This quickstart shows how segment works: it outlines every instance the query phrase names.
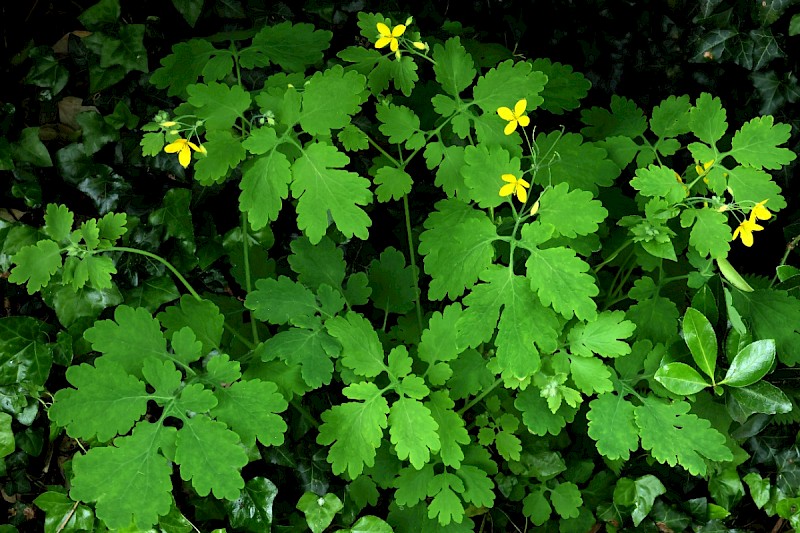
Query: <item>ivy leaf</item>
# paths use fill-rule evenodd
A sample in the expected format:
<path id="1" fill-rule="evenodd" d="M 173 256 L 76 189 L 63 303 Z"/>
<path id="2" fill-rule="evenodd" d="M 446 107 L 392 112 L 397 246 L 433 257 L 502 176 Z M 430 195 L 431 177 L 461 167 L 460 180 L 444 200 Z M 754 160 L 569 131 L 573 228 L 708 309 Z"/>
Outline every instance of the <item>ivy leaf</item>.
<path id="1" fill-rule="evenodd" d="M 633 101 L 613 94 L 610 105 L 610 111 L 599 107 L 581 110 L 581 120 L 586 126 L 580 131 L 584 136 L 598 140 L 606 139 L 607 137 L 622 136 L 633 138 L 643 135 L 647 126 L 647 121 L 642 110 Z"/>
<path id="2" fill-rule="evenodd" d="M 302 156 L 297 159 L 292 166 L 293 182 L 291 188 L 293 197 L 297 198 L 298 227 L 304 232 L 312 244 L 318 243 L 326 233 L 329 215 L 340 231 L 347 237 L 355 236 L 363 240 L 368 239 L 368 228 L 371 224 L 369 217 L 359 206 L 370 203 L 372 195 L 368 188 L 369 181 L 350 171 L 340 170 L 350 162 L 350 158 L 329 145 L 317 142 L 305 147 Z M 326 94 L 325 101 L 330 100 Z"/>
<path id="3" fill-rule="evenodd" d="M 189 295 L 185 295 L 180 298 L 179 304 L 168 307 L 162 312 L 158 314 L 158 318 L 166 330 L 167 336 L 173 336 L 178 331 L 188 326 L 202 343 L 203 353 L 207 353 L 215 349 L 219 349 L 224 327 L 224 317 L 217 306 L 209 300 L 199 300 Z"/>
<path id="4" fill-rule="evenodd" d="M 571 376 L 577 387 L 580 391 L 587 395 L 612 391 L 614 387 L 611 381 L 611 371 L 600 359 L 583 357 L 574 357 L 570 359 L 570 370 Z"/>
<path id="5" fill-rule="evenodd" d="M 570 190 L 580 189 L 597 195 L 600 187 L 607 187 L 613 184 L 614 179 L 619 175 L 620 169 L 615 163 L 607 158 L 607 152 L 603 149 L 585 141 L 581 135 L 572 133 L 563 134 L 557 131 L 546 134 L 540 134 L 536 136 L 536 144 L 540 154 L 547 154 L 542 157 L 540 163 L 547 169 L 537 173 L 535 182 L 543 186 L 554 186 L 561 183 L 567 183 Z"/>
<path id="6" fill-rule="evenodd" d="M 613 501 L 617 505 L 634 507 L 631 517 L 635 526 L 639 525 L 650 512 L 657 497 L 666 493 L 666 489 L 660 481 L 653 475 L 645 475 L 634 481 L 628 478 L 622 478 L 618 481 L 614 491 Z"/>
<path id="7" fill-rule="evenodd" d="M 579 516 L 579 509 L 583 503 L 580 489 L 572 482 L 559 483 L 551 492 L 550 496 L 553 507 L 558 514 L 563 518 L 575 518 Z"/>
<path id="8" fill-rule="evenodd" d="M 773 210 L 780 210 L 787 206 L 785 199 L 781 194 L 781 188 L 775 183 L 767 172 L 754 168 L 742 166 L 737 166 L 728 170 L 728 179 L 727 186 L 732 192 L 736 202 L 753 205 L 764 200 L 769 200 L 769 208 Z"/>
<path id="9" fill-rule="evenodd" d="M 352 528 L 348 530 L 342 530 L 342 533 L 392 533 L 393 530 L 389 524 L 383 520 L 375 516 L 367 515 L 360 518 L 354 523 Z"/>
<path id="10" fill-rule="evenodd" d="M 369 286 L 372 290 L 371 299 L 375 307 L 384 311 L 402 314 L 408 312 L 414 307 L 415 289 L 412 270 L 410 266 L 406 266 L 404 254 L 395 249 L 390 247 L 382 251 L 378 259 L 373 259 L 369 266 L 368 274 Z"/>
<path id="11" fill-rule="evenodd" d="M 722 107 L 721 100 L 717 97 L 713 97 L 707 93 L 702 93 L 695 103 L 695 106 L 691 109 L 689 119 L 689 125 L 692 132 L 701 140 L 709 145 L 714 146 L 716 142 L 720 140 L 727 130 L 728 125 L 726 121 L 727 116 L 726 112 Z"/>
<path id="12" fill-rule="evenodd" d="M 239 185 L 241 190 L 239 201 L 240 211 L 248 213 L 248 220 L 253 230 L 259 230 L 263 228 L 269 223 L 277 219 L 284 200 L 288 198 L 289 187 L 292 177 L 290 164 L 286 156 L 279 151 L 274 149 L 265 155 L 255 157 L 252 164 L 246 166 Z M 271 133 L 275 136 L 274 130 L 268 129 Z"/>
<path id="13" fill-rule="evenodd" d="M 404 170 L 391 166 L 385 166 L 378 169 L 375 176 L 374 183 L 378 185 L 375 192 L 379 202 L 384 203 L 393 200 L 399 200 L 411 191 L 413 183 L 411 176 Z"/>
<path id="14" fill-rule="evenodd" d="M 214 497 L 236 500 L 245 484 L 239 471 L 248 461 L 247 453 L 240 445 L 238 435 L 227 429 L 225 424 L 203 417 L 197 416 L 184 420 L 183 426 L 177 433 L 175 460 L 180 466 L 181 478 L 185 481 L 191 480 L 193 489 L 201 496 L 206 496 L 213 490 Z M 248 403 L 250 410 L 253 404 Z"/>
<path id="15" fill-rule="evenodd" d="M 336 65 L 322 72 L 318 72 L 308 80 L 303 93 L 302 110 L 299 120 L 300 125 L 304 131 L 312 135 L 320 135 L 329 136 L 332 129 L 340 129 L 351 123 L 351 116 L 358 113 L 365 98 L 364 90 L 366 79 L 360 74 L 353 71 L 345 72 L 341 65 Z M 331 95 L 337 95 L 332 100 Z"/>
<path id="16" fill-rule="evenodd" d="M 284 324 L 296 321 L 303 318 L 313 316 L 317 313 L 318 306 L 316 297 L 309 289 L 285 276 L 281 276 L 276 279 L 269 278 L 256 280 L 256 289 L 248 294 L 245 301 L 245 307 L 253 311 L 256 318 L 274 324 Z"/>
<path id="17" fill-rule="evenodd" d="M 567 183 L 562 182 L 551 188 L 546 189 L 542 194 L 539 200 L 541 204 L 538 214 L 540 221 L 544 224 L 551 224 L 555 227 L 555 231 L 568 238 L 574 238 L 579 235 L 586 235 L 597 232 L 598 224 L 607 217 L 608 212 L 598 200 L 594 200 L 591 192 L 580 190 L 569 190 Z"/>
<path id="18" fill-rule="evenodd" d="M 74 215 L 65 205 L 47 204 L 46 212 L 44 216 L 45 225 L 44 232 L 53 240 L 59 242 L 67 242 L 74 223 Z"/>
<path id="19" fill-rule="evenodd" d="M 332 445 L 328 454 L 328 461 L 332 466 L 333 473 L 338 475 L 346 471 L 351 478 L 357 478 L 363 471 L 364 466 L 370 467 L 375 464 L 376 449 L 381 445 L 383 431 L 387 426 L 388 404 L 374 383 L 365 382 L 347 386 L 343 391 L 344 395 L 352 399 L 365 400 L 361 402 L 350 402 L 332 407 L 321 415 L 323 422 L 319 429 L 317 443 L 323 445 Z"/>
<path id="20" fill-rule="evenodd" d="M 573 354 L 585 357 L 590 357 L 595 354 L 605 357 L 618 357 L 626 355 L 631 352 L 630 344 L 619 339 L 629 338 L 633 333 L 636 327 L 632 322 L 624 319 L 625 315 L 623 311 L 604 311 L 597 315 L 596 319 L 586 324 L 577 324 L 570 330 L 568 335 L 570 351 Z"/>
<path id="21" fill-rule="evenodd" d="M 455 404 L 448 395 L 447 391 L 441 390 L 430 394 L 429 400 L 425 402 L 425 406 L 429 409 L 432 417 L 438 427 L 437 432 L 440 445 L 439 455 L 444 465 L 457 469 L 461 469 L 464 456 L 462 448 L 470 443 L 470 438 L 465 426 L 464 419 L 453 410 Z"/>
<path id="22" fill-rule="evenodd" d="M 683 227 L 692 226 L 689 242 L 704 258 L 710 254 L 712 258 L 727 257 L 730 247 L 731 232 L 726 216 L 715 209 L 710 208 L 690 209 L 682 210 L 680 221 Z"/>
<path id="23" fill-rule="evenodd" d="M 278 387 L 273 383 L 253 379 L 234 383 L 229 387 L 216 388 L 215 395 L 219 403 L 211 411 L 212 415 L 225 424 L 232 430 L 237 433 L 246 446 L 254 446 L 256 439 L 264 446 L 278 446 L 283 444 L 287 425 L 280 416 L 276 414 L 284 411 L 288 405 L 285 399 L 278 391 Z M 247 417 L 241 414 L 247 412 Z"/>
<path id="24" fill-rule="evenodd" d="M 205 84 L 188 85 L 186 89 L 189 96 L 187 100 L 189 104 L 195 107 L 197 116 L 205 121 L 205 127 L 209 130 L 227 130 L 233 127 L 237 119 L 244 118 L 244 114 L 250 106 L 251 102 L 250 94 L 239 85 L 229 86 L 215 82 Z M 209 147 L 208 152 L 213 153 Z"/>
<path id="25" fill-rule="evenodd" d="M 666 388 L 673 393 L 684 396 L 694 394 L 706 388 L 711 386 L 695 369 L 688 365 L 680 362 L 674 362 L 661 366 L 653 377 Z"/>
<path id="26" fill-rule="evenodd" d="M 472 58 L 461 44 L 459 37 L 452 37 L 446 41 L 444 46 L 437 43 L 433 48 L 434 72 L 437 80 L 445 92 L 456 97 L 465 89 L 470 86 L 476 74 Z"/>
<path id="27" fill-rule="evenodd" d="M 70 367 L 67 371 L 67 379 L 74 388 L 63 388 L 55 394 L 54 402 L 49 411 L 50 418 L 60 426 L 66 428 L 69 435 L 74 438 L 88 440 L 96 437 L 101 442 L 106 442 L 117 436 L 126 434 L 145 413 L 150 395 L 146 392 L 144 383 L 129 374 L 118 364 L 104 357 L 100 357 L 95 362 L 95 366 L 84 364 Z"/>
<path id="28" fill-rule="evenodd" d="M 165 457 L 157 453 L 158 448 L 166 446 L 174 439 L 175 429 L 153 424 L 139 424 L 131 436 L 117 438 L 112 446 L 91 448 L 85 455 L 76 455 L 73 460 L 73 477 L 70 496 L 74 501 L 96 502 L 96 515 L 109 527 L 115 529 L 127 528 L 134 523 L 138 529 L 146 530 L 158 522 L 159 517 L 168 514 L 172 504 L 171 465 Z"/>
<path id="29" fill-rule="evenodd" d="M 494 254 L 492 243 L 497 237 L 495 226 L 484 212 L 476 210 L 458 199 L 448 199 L 436 203 L 434 212 L 430 214 L 424 224 L 425 230 L 420 236 L 419 252 L 424 256 L 424 270 L 433 278 L 429 286 L 429 297 L 434 300 L 440 300 L 447 296 L 452 299 L 457 298 L 476 282 L 480 273 L 491 264 Z"/>
<path id="30" fill-rule="evenodd" d="M 621 459 L 627 461 L 630 457 L 630 452 L 638 450 L 639 444 L 639 431 L 634 422 L 634 406 L 621 396 L 614 394 L 601 394 L 589 404 L 589 410 L 587 414 L 588 424 L 588 434 L 596 443 L 598 452 L 611 460 Z"/>
<path id="31" fill-rule="evenodd" d="M 83 531 L 95 531 L 95 518 L 93 510 L 84 505 L 77 505 L 64 493 L 53 491 L 48 491 L 41 494 L 34 500 L 34 504 L 45 512 L 44 533 L 57 533 L 61 531 L 68 533 Z"/>
<path id="32" fill-rule="evenodd" d="M 510 153 L 502 147 L 496 146 L 486 147 L 481 144 L 477 146 L 467 146 L 464 153 L 464 165 L 461 171 L 465 183 L 470 190 L 470 198 L 476 202 L 481 208 L 494 208 L 507 201 L 498 194 L 504 183 L 501 176 L 505 174 L 511 174 L 517 177 L 521 176 L 520 158 L 511 157 Z"/>
<path id="33" fill-rule="evenodd" d="M 336 316 L 326 321 L 326 327 L 329 333 L 341 343 L 342 347 L 341 360 L 342 364 L 351 369 L 358 375 L 372 378 L 387 370 L 384 361 L 384 354 L 382 346 L 376 332 L 366 318 L 356 312 L 348 312 L 346 317 Z"/>
<path id="34" fill-rule="evenodd" d="M 414 468 L 421 469 L 430 459 L 430 453 L 439 451 L 441 445 L 437 431 L 438 425 L 432 416 L 430 410 L 417 400 L 406 398 L 400 398 L 391 407 L 389 415 L 389 430 L 391 441 L 400 460 L 409 460 Z"/>
<path id="35" fill-rule="evenodd" d="M 84 338 L 91 343 L 93 350 L 105 353 L 104 357 L 122 366 L 126 372 L 137 377 L 141 377 L 142 365 L 147 358 L 154 357 L 160 361 L 166 357 L 166 340 L 163 335 L 158 321 L 144 308 L 133 308 L 123 305 L 117 307 L 114 313 L 114 320 L 103 320 L 95 322 L 93 327 L 84 332 Z"/>
<path id="36" fill-rule="evenodd" d="M 322 30 L 316 30 L 312 24 L 304 23 L 292 24 L 289 20 L 279 24 L 265 27 L 254 36 L 251 46 L 261 52 L 274 63 L 278 64 L 283 70 L 294 72 L 303 72 L 307 66 L 314 65 L 322 60 L 324 51 L 329 47 L 333 32 Z"/>
<path id="37" fill-rule="evenodd" d="M 332 522 L 336 514 L 343 509 L 344 506 L 340 499 L 334 493 L 327 493 L 323 498 L 311 492 L 305 492 L 298 501 L 296 508 L 304 513 L 307 524 L 313 533 L 320 533 L 326 529 Z"/>
<path id="38" fill-rule="evenodd" d="M 796 156 L 790 149 L 777 147 L 789 140 L 792 127 L 788 124 L 780 124 L 773 125 L 774 120 L 772 116 L 768 115 L 763 117 L 757 117 L 744 124 L 740 130 L 736 132 L 732 140 L 730 153 L 741 165 L 753 167 L 759 169 L 763 168 L 776 170 L 794 160 Z"/>
<path id="39" fill-rule="evenodd" d="M 683 200 L 687 195 L 683 183 L 676 178 L 675 172 L 671 169 L 665 166 L 650 165 L 646 168 L 640 168 L 636 170 L 635 176 L 631 181 L 631 186 L 640 191 L 642 195 L 650 197 L 663 197 L 671 204 L 677 203 Z"/>
<path id="40" fill-rule="evenodd" d="M 540 58 L 533 61 L 532 70 L 541 72 L 547 76 L 547 82 L 542 93 L 543 101 L 541 108 L 554 114 L 559 115 L 578 107 L 581 101 L 587 94 L 591 84 L 581 73 L 573 72 L 573 68 L 569 65 L 564 65 L 546 58 Z"/>
<path id="41" fill-rule="evenodd" d="M 252 531 L 270 531 L 273 520 L 273 503 L 279 490 L 269 479 L 262 477 L 255 477 L 246 482 L 245 487 L 237 500 L 224 502 L 225 508 L 230 518 L 231 526 L 239 530 Z"/>
<path id="42" fill-rule="evenodd" d="M 53 346 L 48 344 L 49 326 L 45 323 L 30 317 L 14 316 L 0 318 L 0 385 L 6 386 L 20 384 L 29 384 L 35 387 L 43 386 L 49 375 L 53 360 Z"/>
<path id="43" fill-rule="evenodd" d="M 41 240 L 37 244 L 27 246 L 19 250 L 12 258 L 12 262 L 16 265 L 12 270 L 8 280 L 13 283 L 26 284 L 28 294 L 32 295 L 37 292 L 43 287 L 47 286 L 51 278 L 62 266 L 61 251 L 56 242 L 49 240 Z"/>
<path id="44" fill-rule="evenodd" d="M 547 78 L 542 72 L 532 71 L 532 64 L 525 62 L 515 62 L 508 59 L 491 69 L 478 79 L 473 90 L 473 104 L 478 106 L 487 114 L 495 115 L 498 108 L 502 106 L 508 107 L 513 106 L 519 99 L 527 99 L 527 112 L 535 110 L 543 101 L 541 94 L 547 82 Z"/>
<path id="45" fill-rule="evenodd" d="M 704 458 L 714 461 L 730 461 L 734 456 L 725 444 L 726 437 L 710 426 L 710 422 L 689 413 L 691 405 L 684 401 L 667 402 L 653 397 L 645 397 L 641 406 L 634 408 L 636 423 L 640 430 L 641 444 L 644 449 L 650 450 L 654 458 L 660 462 L 674 467 L 677 463 L 693 475 L 705 476 L 707 472 L 707 466 Z"/>

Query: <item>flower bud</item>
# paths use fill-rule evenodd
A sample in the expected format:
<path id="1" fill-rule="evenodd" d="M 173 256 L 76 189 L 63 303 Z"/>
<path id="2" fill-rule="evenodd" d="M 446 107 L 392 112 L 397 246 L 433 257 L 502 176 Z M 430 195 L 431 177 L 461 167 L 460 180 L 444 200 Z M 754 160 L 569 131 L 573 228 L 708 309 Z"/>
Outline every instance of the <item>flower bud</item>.
<path id="1" fill-rule="evenodd" d="M 413 16 L 409 16 L 406 20 L 405 22 L 405 26 L 410 26 L 413 22 Z"/>
<path id="2" fill-rule="evenodd" d="M 414 47 L 420 50 L 425 50 L 426 48 L 426 44 L 422 42 L 418 41 L 411 42 Z"/>
<path id="3" fill-rule="evenodd" d="M 395 57 L 397 61 L 400 61 L 401 57 L 401 51 L 399 48 L 396 52 L 395 50 Z"/>
<path id="4" fill-rule="evenodd" d="M 533 205 L 530 211 L 531 216 L 535 216 L 538 211 L 540 206 L 540 203 L 538 199 Z"/>
<path id="5" fill-rule="evenodd" d="M 162 127 L 167 128 L 177 125 L 177 122 L 173 121 L 165 121 L 158 124 Z"/>

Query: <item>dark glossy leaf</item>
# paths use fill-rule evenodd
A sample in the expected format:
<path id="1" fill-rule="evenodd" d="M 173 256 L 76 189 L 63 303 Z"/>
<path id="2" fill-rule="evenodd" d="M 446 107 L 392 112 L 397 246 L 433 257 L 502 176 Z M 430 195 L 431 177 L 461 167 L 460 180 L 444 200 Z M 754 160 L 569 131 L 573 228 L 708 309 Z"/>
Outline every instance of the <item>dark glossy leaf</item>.
<path id="1" fill-rule="evenodd" d="M 15 450 L 15 443 L 14 434 L 11 426 L 12 418 L 8 413 L 0 412 L 0 459 L 9 455 Z"/>
<path id="2" fill-rule="evenodd" d="M 713 379 L 716 365 L 717 349 L 717 342 L 715 333 L 713 327 L 706 317 L 696 309 L 690 307 L 686 310 L 683 321 L 682 328 L 684 339 L 690 350 L 694 360 L 697 365 L 705 374 Z"/>
<path id="3" fill-rule="evenodd" d="M 713 325 L 717 323 L 719 318 L 719 313 L 717 303 L 713 292 L 707 284 L 699 288 L 692 299 L 691 307 L 695 309 L 708 318 L 709 322 Z"/>
<path id="4" fill-rule="evenodd" d="M 116 23 L 120 15 L 120 5 L 119 0 L 101 0 L 82 13 L 78 18 L 82 25 L 90 30 L 95 31 L 107 25 Z"/>
<path id="5" fill-rule="evenodd" d="M 71 285 L 60 285 L 56 284 L 48 287 L 42 291 L 46 302 L 54 309 L 59 320 L 64 327 L 69 327 L 81 318 L 87 317 L 95 320 L 104 309 L 118 305 L 122 302 L 122 296 L 116 286 L 105 289 L 99 289 L 87 286 L 76 291 Z"/>
<path id="6" fill-rule="evenodd" d="M 161 224 L 165 225 L 167 237 L 173 237 L 180 240 L 188 240 L 193 242 L 194 238 L 194 234 L 192 221 L 191 200 L 191 191 L 188 189 L 179 188 L 169 189 L 165 195 L 163 201 L 163 207 L 152 212 L 149 217 L 150 224 Z"/>
<path id="7" fill-rule="evenodd" d="M 695 369 L 683 363 L 677 362 L 673 362 L 660 367 L 654 376 L 656 380 L 673 393 L 683 395 L 688 395 L 696 393 L 705 388 L 711 386 Z"/>
<path id="8" fill-rule="evenodd" d="M 759 381 L 747 387 L 729 389 L 728 393 L 749 413 L 759 413 L 772 414 L 789 412 L 792 408 L 792 404 L 788 397 L 778 388 L 771 384 L 764 381 Z"/>
<path id="9" fill-rule="evenodd" d="M 204 0 L 172 0 L 173 5 L 184 18 L 189 25 L 189 26 L 194 27 L 202 11 Z"/>
<path id="10" fill-rule="evenodd" d="M 51 167 L 53 164 L 49 153 L 46 147 L 39 138 L 39 127 L 29 127 L 23 129 L 19 139 L 12 147 L 12 155 L 14 160 L 20 162 L 26 162 L 39 167 Z"/>
<path id="11" fill-rule="evenodd" d="M 47 332 L 51 328 L 45 323 L 30 317 L 7 317 L 0 319 L 0 385 L 13 385 L 17 383 L 29 383 L 35 386 L 43 385 L 49 374 L 52 363 L 52 347 L 48 342 Z"/>
<path id="12" fill-rule="evenodd" d="M 233 501 L 228 501 L 224 504 L 230 520 L 231 526 L 239 530 L 257 533 L 270 533 L 273 516 L 272 504 L 278 493 L 278 488 L 268 478 L 256 477 L 247 482 L 238 499 Z"/>
<path id="13" fill-rule="evenodd" d="M 92 155 L 105 145 L 119 139 L 119 132 L 111 125 L 106 122 L 102 115 L 95 111 L 87 111 L 77 115 L 76 120 L 81 127 L 83 142 L 87 155 Z"/>
<path id="14" fill-rule="evenodd" d="M 72 500 L 64 493 L 53 491 L 48 491 L 37 497 L 34 501 L 35 505 L 45 512 L 44 533 L 73 533 L 81 531 L 94 531 L 94 525 L 95 519 L 93 511 L 87 506 L 78 504 Z"/>
<path id="15" fill-rule="evenodd" d="M 50 47 L 41 46 L 35 48 L 30 51 L 30 59 L 34 62 L 25 80 L 26 82 L 40 87 L 49 89 L 52 97 L 56 95 L 63 89 L 67 82 L 69 77 L 69 70 L 55 58 Z"/>
<path id="16" fill-rule="evenodd" d="M 771 339 L 755 341 L 741 349 L 734 358 L 723 380 L 719 384 L 726 384 L 733 387 L 742 387 L 750 385 L 764 377 L 771 368 L 775 360 L 775 342 Z"/>
<path id="17" fill-rule="evenodd" d="M 171 302 L 179 298 L 180 294 L 177 289 L 171 277 L 167 276 L 157 276 L 144 280 L 136 287 L 129 290 L 124 293 L 124 303 L 132 307 L 143 307 L 154 314 L 163 304 Z"/>
<path id="18" fill-rule="evenodd" d="M 341 500 L 334 493 L 328 493 L 323 497 L 307 491 L 300 499 L 297 504 L 297 509 L 304 513 L 308 526 L 313 533 L 320 533 L 328 527 L 332 522 L 335 516 L 343 507 Z"/>
<path id="19" fill-rule="evenodd" d="M 56 152 L 56 166 L 66 182 L 74 186 L 87 195 L 95 205 L 99 213 L 103 214 L 117 209 L 121 201 L 127 199 L 131 189 L 131 184 L 121 176 L 115 173 L 112 168 L 105 165 L 96 163 L 85 154 L 82 143 L 74 143 Z"/>

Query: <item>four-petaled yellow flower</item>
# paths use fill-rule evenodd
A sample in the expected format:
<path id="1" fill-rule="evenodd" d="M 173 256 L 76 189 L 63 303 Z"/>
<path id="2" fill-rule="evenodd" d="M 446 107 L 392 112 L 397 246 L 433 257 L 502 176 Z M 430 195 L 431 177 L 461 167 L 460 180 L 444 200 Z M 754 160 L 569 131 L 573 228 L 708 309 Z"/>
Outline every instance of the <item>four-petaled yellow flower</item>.
<path id="1" fill-rule="evenodd" d="M 750 218 L 743 221 L 735 230 L 733 234 L 734 241 L 739 236 L 744 245 L 748 247 L 752 246 L 754 241 L 753 236 L 753 232 L 763 230 L 764 228 L 756 223 L 752 215 Z"/>
<path id="2" fill-rule="evenodd" d="M 763 205 L 769 200 L 764 200 L 759 202 L 751 209 L 750 218 L 753 222 L 755 219 L 762 220 L 768 220 L 772 215 L 768 209 Z"/>
<path id="3" fill-rule="evenodd" d="M 183 168 L 187 168 L 191 160 L 191 150 L 205 154 L 206 152 L 205 148 L 199 146 L 186 139 L 180 138 L 165 147 L 164 151 L 168 153 L 178 153 L 178 158 L 179 162 Z"/>
<path id="4" fill-rule="evenodd" d="M 530 118 L 524 114 L 526 109 L 527 103 L 526 99 L 520 99 L 515 105 L 513 110 L 507 107 L 501 107 L 497 109 L 497 114 L 504 120 L 509 121 L 504 130 L 505 135 L 511 135 L 516 129 L 518 125 L 525 127 L 530 124 Z"/>
<path id="5" fill-rule="evenodd" d="M 378 40 L 375 44 L 375 48 L 382 48 L 389 44 L 391 52 L 397 52 L 399 45 L 398 37 L 402 36 L 406 29 L 406 25 L 400 24 L 395 26 L 390 30 L 386 24 L 382 23 L 377 23 L 377 28 L 380 36 Z"/>
<path id="6" fill-rule="evenodd" d="M 505 197 L 516 193 L 518 200 L 524 204 L 527 200 L 527 190 L 525 190 L 531 186 L 528 182 L 521 178 L 517 178 L 512 174 L 503 174 L 501 177 L 503 181 L 507 182 L 507 184 L 502 186 L 499 192 L 499 195 Z"/>

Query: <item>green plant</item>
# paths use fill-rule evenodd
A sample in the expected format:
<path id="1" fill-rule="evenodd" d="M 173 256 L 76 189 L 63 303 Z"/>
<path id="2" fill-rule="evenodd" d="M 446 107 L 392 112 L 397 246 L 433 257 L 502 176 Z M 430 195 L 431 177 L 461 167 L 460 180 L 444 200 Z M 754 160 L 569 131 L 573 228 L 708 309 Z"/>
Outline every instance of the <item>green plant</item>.
<path id="1" fill-rule="evenodd" d="M 149 80 L 178 103 L 143 126 L 142 153 L 177 176 L 159 208 L 145 217 L 108 210 L 99 217 L 77 215 L 66 204 L 47 204 L 41 229 L 19 223 L 2 225 L 10 281 L 41 295 L 63 327 L 28 317 L 0 318 L 0 341 L 22 371 L 2 383 L 16 387 L 14 417 L 28 426 L 42 403 L 57 434 L 62 429 L 83 448 L 68 468 L 70 492 L 48 491 L 36 502 L 50 517 L 73 505 L 76 519 L 91 527 L 93 515 L 109 529 L 192 528 L 186 518 L 253 532 L 273 527 L 375 531 L 524 529 L 529 521 L 548 530 L 585 531 L 600 522 L 610 531 L 627 527 L 713 528 L 736 512 L 748 484 L 755 506 L 797 523 L 796 488 L 785 482 L 776 490 L 760 472 L 749 472 L 745 440 L 793 413 L 794 393 L 767 382 L 774 366 L 789 367 L 800 361 L 799 271 L 783 264 L 774 280 L 741 276 L 727 259 L 732 246 L 751 246 L 759 227 L 787 205 L 771 174 L 796 158 L 784 147 L 790 128 L 767 115 L 730 129 L 722 102 L 708 94 L 669 97 L 647 114 L 626 98 L 614 97 L 609 108 L 579 109 L 591 85 L 570 67 L 551 61 L 471 56 L 458 36 L 439 40 L 378 14 L 360 13 L 363 44 L 326 56 L 332 34 L 304 23 L 282 22 L 245 35 L 177 43 Z M 325 473 L 325 483 L 303 480 L 302 493 L 273 517 L 273 505 L 294 487 L 269 480 L 274 470 L 244 477 L 242 469 L 303 462 Z M 239 220 L 222 231 L 196 206 L 208 194 L 229 197 L 237 194 Z M 57 391 L 44 388 L 54 362 L 66 367 L 67 384 Z M 147 230 L 173 244 L 162 251 L 136 246 Z M 581 133 L 557 127 L 560 117 L 580 109 Z M 684 503 L 682 479 L 704 486 L 704 496 Z M 87 127 L 82 150 L 95 137 Z"/>

